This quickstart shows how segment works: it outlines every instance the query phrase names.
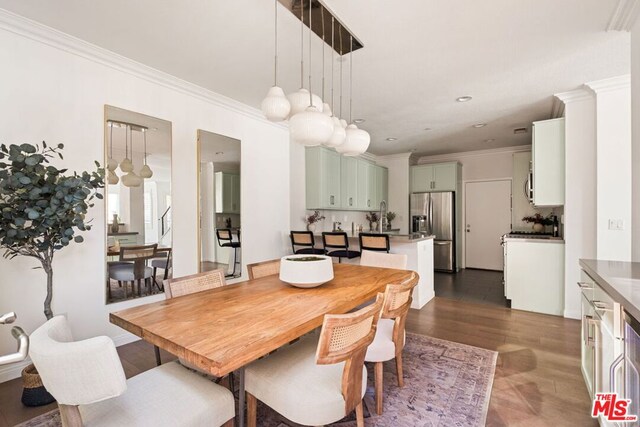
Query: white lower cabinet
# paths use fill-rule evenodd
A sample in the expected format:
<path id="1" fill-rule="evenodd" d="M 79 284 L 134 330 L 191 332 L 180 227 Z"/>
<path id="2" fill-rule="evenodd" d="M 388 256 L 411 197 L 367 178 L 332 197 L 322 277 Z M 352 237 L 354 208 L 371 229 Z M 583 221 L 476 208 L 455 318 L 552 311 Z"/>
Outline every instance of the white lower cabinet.
<path id="1" fill-rule="evenodd" d="M 578 285 L 581 289 L 582 312 L 581 317 L 582 326 L 581 351 L 581 368 L 588 391 L 592 400 L 596 393 L 620 392 L 620 390 L 612 389 L 617 384 L 622 384 L 622 370 L 614 369 L 616 360 L 623 352 L 622 310 L 619 304 L 614 302 L 612 298 L 586 273 L 581 271 L 581 281 Z M 615 424 L 599 417 L 600 426 L 614 426 Z M 616 380 L 612 382 L 612 375 L 616 375 Z"/>
<path id="2" fill-rule="evenodd" d="M 564 309 L 564 254 L 565 246 L 563 242 L 535 241 L 531 239 L 506 238 L 504 248 L 505 254 L 505 287 L 506 297 L 511 300 L 511 308 L 554 315 L 563 315 Z"/>

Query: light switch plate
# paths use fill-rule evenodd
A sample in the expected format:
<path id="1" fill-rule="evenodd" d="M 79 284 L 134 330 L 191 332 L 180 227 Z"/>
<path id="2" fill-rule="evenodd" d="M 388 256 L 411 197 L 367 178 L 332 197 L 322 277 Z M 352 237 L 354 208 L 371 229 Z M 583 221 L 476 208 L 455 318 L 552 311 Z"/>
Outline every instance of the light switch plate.
<path id="1" fill-rule="evenodd" d="M 620 230 L 624 230 L 624 221 L 620 219 L 609 219 L 608 224 L 608 229 L 610 230 L 614 230 L 618 231 Z"/>

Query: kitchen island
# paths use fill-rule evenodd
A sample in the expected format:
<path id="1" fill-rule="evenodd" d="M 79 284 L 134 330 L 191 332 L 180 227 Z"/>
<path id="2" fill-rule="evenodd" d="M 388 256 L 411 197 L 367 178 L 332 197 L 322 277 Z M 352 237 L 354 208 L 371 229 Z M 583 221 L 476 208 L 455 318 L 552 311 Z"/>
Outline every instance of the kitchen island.
<path id="1" fill-rule="evenodd" d="M 433 245 L 434 236 L 420 233 L 412 234 L 393 234 L 389 233 L 391 253 L 407 255 L 407 268 L 417 272 L 420 277 L 418 284 L 414 290 L 413 297 L 412 308 L 419 309 L 423 307 L 435 296 L 434 287 L 434 268 Z M 355 250 L 359 250 L 359 233 L 346 232 L 349 239 L 349 248 Z M 358 258 L 350 260 L 343 259 L 343 263 L 352 264 L 359 264 L 360 260 Z M 319 232 L 315 234 L 317 242 L 321 244 L 323 235 Z"/>

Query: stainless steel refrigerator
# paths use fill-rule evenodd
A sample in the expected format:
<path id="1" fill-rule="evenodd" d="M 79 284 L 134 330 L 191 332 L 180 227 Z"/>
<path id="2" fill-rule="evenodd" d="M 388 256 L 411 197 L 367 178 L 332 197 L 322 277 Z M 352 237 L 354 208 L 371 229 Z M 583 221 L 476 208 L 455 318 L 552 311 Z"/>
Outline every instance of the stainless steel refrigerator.
<path id="1" fill-rule="evenodd" d="M 434 270 L 452 272 L 456 271 L 455 206 L 455 192 L 431 192 L 429 193 L 412 193 L 410 199 L 411 230 L 415 233 L 426 233 L 435 236 L 434 243 Z"/>

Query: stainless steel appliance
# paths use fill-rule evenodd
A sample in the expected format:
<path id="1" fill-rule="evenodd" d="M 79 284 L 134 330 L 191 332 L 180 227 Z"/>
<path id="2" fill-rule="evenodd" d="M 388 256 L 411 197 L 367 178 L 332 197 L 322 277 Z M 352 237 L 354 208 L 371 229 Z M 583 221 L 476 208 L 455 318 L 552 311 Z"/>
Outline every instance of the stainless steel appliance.
<path id="1" fill-rule="evenodd" d="M 428 193 L 412 193 L 410 199 L 410 213 L 412 220 L 412 232 L 434 235 L 434 268 L 439 271 L 454 272 L 456 268 L 455 219 L 455 192 L 430 192 Z"/>

